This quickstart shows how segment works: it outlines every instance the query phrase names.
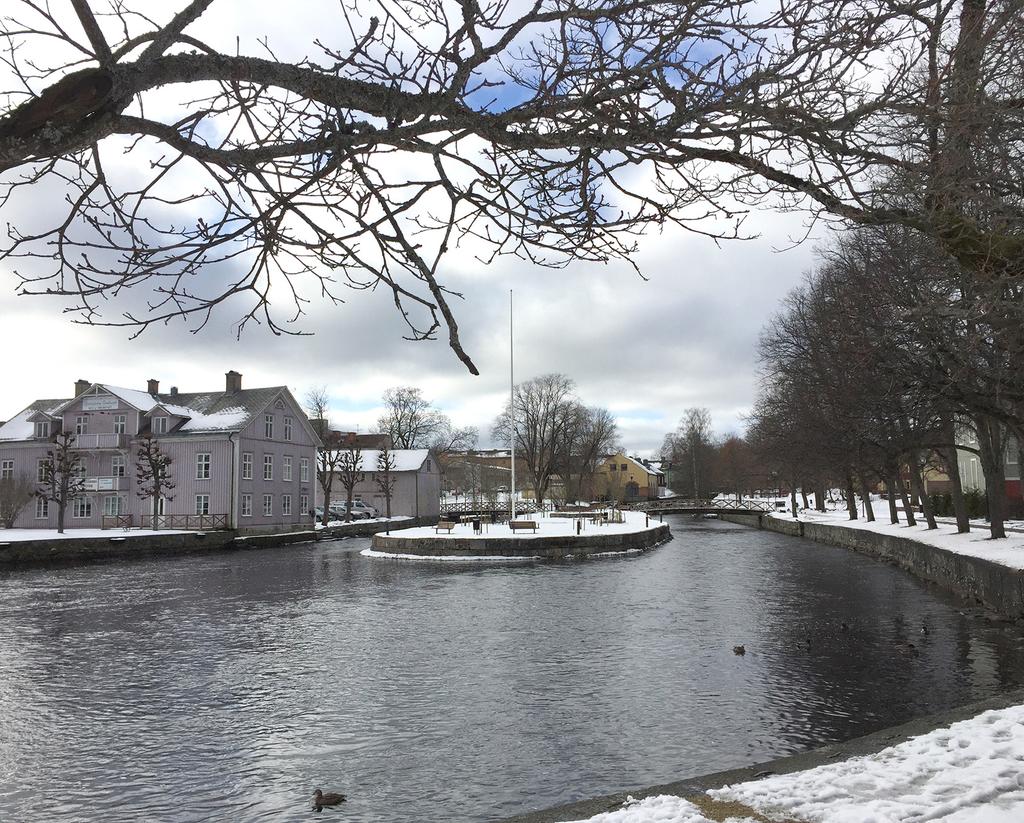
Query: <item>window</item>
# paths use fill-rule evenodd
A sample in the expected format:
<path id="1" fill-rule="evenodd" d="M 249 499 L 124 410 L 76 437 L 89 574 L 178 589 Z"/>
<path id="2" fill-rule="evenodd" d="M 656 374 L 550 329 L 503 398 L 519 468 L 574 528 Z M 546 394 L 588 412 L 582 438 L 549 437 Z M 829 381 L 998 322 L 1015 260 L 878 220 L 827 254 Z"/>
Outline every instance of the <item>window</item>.
<path id="1" fill-rule="evenodd" d="M 165 434 L 168 429 L 168 418 L 163 416 L 158 417 L 153 417 L 151 428 L 153 434 Z"/>
<path id="2" fill-rule="evenodd" d="M 617 469 L 617 464 L 613 463 L 611 464 L 610 465 L 610 471 L 616 471 Z"/>
<path id="3" fill-rule="evenodd" d="M 113 432 L 116 434 L 126 434 L 126 415 L 122 414 L 118 414 L 113 416 Z"/>
<path id="4" fill-rule="evenodd" d="M 274 415 L 270 414 L 265 414 L 265 436 L 268 440 L 273 438 L 274 422 Z"/>
<path id="5" fill-rule="evenodd" d="M 292 456 L 284 456 L 283 459 L 282 469 L 283 481 L 292 481 Z"/>
<path id="6" fill-rule="evenodd" d="M 105 516 L 116 516 L 124 513 L 124 501 L 122 497 L 114 495 L 104 497 L 104 510 L 103 512 Z"/>
<path id="7" fill-rule="evenodd" d="M 253 512 L 252 509 L 252 494 L 247 494 L 241 495 L 241 516 L 246 517 L 251 517 Z"/>
<path id="8" fill-rule="evenodd" d="M 87 472 L 85 463 L 78 459 L 73 465 L 70 472 L 71 476 L 80 479 L 86 477 Z"/>
<path id="9" fill-rule="evenodd" d="M 196 479 L 210 479 L 211 473 L 210 471 L 211 467 L 210 461 L 211 455 L 208 453 L 200 453 L 196 455 Z"/>
<path id="10" fill-rule="evenodd" d="M 303 494 L 300 498 L 300 508 L 303 515 L 309 511 L 309 495 Z"/>
<path id="11" fill-rule="evenodd" d="M 291 516 L 291 504 L 292 498 L 290 494 L 286 494 L 282 496 L 282 515 L 287 516 Z"/>
<path id="12" fill-rule="evenodd" d="M 264 455 L 263 472 L 263 479 L 268 481 L 273 479 L 273 464 L 274 460 L 273 455 L 268 454 Z"/>
<path id="13" fill-rule="evenodd" d="M 92 516 L 92 502 L 91 498 L 86 497 L 74 498 L 73 505 L 73 518 L 88 518 Z"/>
<path id="14" fill-rule="evenodd" d="M 75 431 L 76 435 L 80 435 L 88 433 L 88 416 L 82 415 L 76 416 Z"/>
<path id="15" fill-rule="evenodd" d="M 37 482 L 43 483 L 46 482 L 47 466 L 47 459 L 39 459 L 37 462 Z"/>
<path id="16" fill-rule="evenodd" d="M 50 431 L 50 425 L 49 421 L 42 421 L 34 423 L 34 436 L 37 438 L 45 438 L 49 437 Z"/>
<path id="17" fill-rule="evenodd" d="M 431 460 L 427 459 L 424 464 L 425 471 L 429 472 L 432 470 L 431 467 Z"/>
<path id="18" fill-rule="evenodd" d="M 247 452 L 242 454 L 242 480 L 253 480 L 253 454 Z"/>
<path id="19" fill-rule="evenodd" d="M 13 478 L 14 470 L 14 460 L 4 460 L 0 462 L 0 479 L 9 479 Z"/>
<path id="20" fill-rule="evenodd" d="M 291 441 L 293 432 L 293 422 L 291 416 L 285 416 L 283 420 L 283 437 L 285 441 Z"/>
<path id="21" fill-rule="evenodd" d="M 44 519 L 48 517 L 48 505 L 49 501 L 46 498 L 36 497 L 35 514 L 36 519 Z"/>
<path id="22" fill-rule="evenodd" d="M 265 494 L 263 497 L 263 516 L 272 516 L 273 512 L 273 496 L 269 494 Z"/>
<path id="23" fill-rule="evenodd" d="M 200 494 L 195 496 L 195 515 L 208 515 L 210 512 L 210 496 L 207 494 Z"/>
<path id="24" fill-rule="evenodd" d="M 627 464 L 621 464 L 620 466 L 620 470 L 623 471 L 627 471 Z"/>
<path id="25" fill-rule="evenodd" d="M 309 459 L 304 457 L 300 459 L 300 482 L 309 482 Z"/>
<path id="26" fill-rule="evenodd" d="M 126 460 L 124 455 L 114 455 L 111 460 L 111 475 L 114 477 L 124 477 L 126 473 Z"/>

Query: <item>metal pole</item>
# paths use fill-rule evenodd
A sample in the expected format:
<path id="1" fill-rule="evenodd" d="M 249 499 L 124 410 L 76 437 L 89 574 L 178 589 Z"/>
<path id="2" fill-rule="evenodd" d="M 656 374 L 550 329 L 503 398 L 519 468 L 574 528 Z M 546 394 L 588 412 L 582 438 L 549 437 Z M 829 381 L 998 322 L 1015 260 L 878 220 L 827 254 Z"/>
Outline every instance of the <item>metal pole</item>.
<path id="1" fill-rule="evenodd" d="M 511 521 L 516 520 L 516 508 L 515 497 L 516 493 L 515 462 L 515 446 L 516 432 L 514 398 L 514 346 L 513 323 L 513 293 L 510 288 L 510 321 L 509 326 L 510 336 L 510 443 L 511 489 L 510 495 L 511 499 Z"/>

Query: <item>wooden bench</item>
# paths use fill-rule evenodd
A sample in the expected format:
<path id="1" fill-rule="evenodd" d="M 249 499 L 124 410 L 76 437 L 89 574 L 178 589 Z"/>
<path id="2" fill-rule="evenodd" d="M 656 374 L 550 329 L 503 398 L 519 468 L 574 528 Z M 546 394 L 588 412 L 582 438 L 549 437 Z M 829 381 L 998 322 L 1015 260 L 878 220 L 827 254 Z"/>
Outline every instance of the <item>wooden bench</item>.
<path id="1" fill-rule="evenodd" d="M 513 533 L 519 530 L 529 530 L 533 532 L 536 532 L 538 525 L 536 521 L 530 520 L 518 520 L 516 521 L 509 521 L 509 526 Z"/>
<path id="2" fill-rule="evenodd" d="M 439 521 L 435 528 L 435 533 L 439 533 L 443 530 L 450 533 L 457 524 L 455 522 L 447 521 Z"/>

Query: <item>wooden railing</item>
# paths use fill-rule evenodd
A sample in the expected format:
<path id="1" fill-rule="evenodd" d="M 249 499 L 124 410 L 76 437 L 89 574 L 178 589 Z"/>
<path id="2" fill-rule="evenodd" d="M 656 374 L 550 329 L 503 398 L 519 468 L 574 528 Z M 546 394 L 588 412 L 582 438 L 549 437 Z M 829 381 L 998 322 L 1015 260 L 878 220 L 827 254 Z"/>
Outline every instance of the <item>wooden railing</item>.
<path id="1" fill-rule="evenodd" d="M 655 501 L 647 501 L 623 504 L 622 508 L 652 512 L 662 511 L 685 512 L 718 512 L 765 513 L 775 511 L 775 507 L 771 502 L 754 500 L 716 499 L 687 499 L 671 497 L 673 498 L 661 498 Z"/>
<path id="2" fill-rule="evenodd" d="M 105 530 L 108 529 L 131 529 L 133 526 L 133 515 L 129 514 L 123 514 L 119 515 L 103 515 L 101 519 L 101 528 Z"/>
<path id="3" fill-rule="evenodd" d="M 156 515 L 157 528 L 162 529 L 193 530 L 205 530 L 228 529 L 228 514 L 184 515 L 180 514 Z M 150 514 L 140 515 L 140 524 L 142 529 L 154 529 L 154 516 Z"/>

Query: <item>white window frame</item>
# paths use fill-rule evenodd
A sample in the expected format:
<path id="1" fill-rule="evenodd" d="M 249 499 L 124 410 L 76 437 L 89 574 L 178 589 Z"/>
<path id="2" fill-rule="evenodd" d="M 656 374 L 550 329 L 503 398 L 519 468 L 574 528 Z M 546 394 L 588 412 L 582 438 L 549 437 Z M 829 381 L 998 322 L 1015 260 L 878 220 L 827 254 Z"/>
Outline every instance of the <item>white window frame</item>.
<path id="1" fill-rule="evenodd" d="M 253 452 L 242 452 L 241 475 L 241 479 L 246 480 L 253 480 Z"/>
<path id="2" fill-rule="evenodd" d="M 252 506 L 252 493 L 245 493 L 241 495 L 241 509 L 240 513 L 242 517 L 251 517 L 253 513 Z"/>
<path id="3" fill-rule="evenodd" d="M 46 467 L 48 463 L 47 459 L 43 458 L 37 460 L 37 482 L 42 483 L 46 482 L 45 471 L 46 473 Z"/>
<path id="4" fill-rule="evenodd" d="M 117 414 L 113 416 L 113 434 L 125 434 L 127 427 L 127 416 L 124 414 Z"/>
<path id="5" fill-rule="evenodd" d="M 124 455 L 116 454 L 111 457 L 111 477 L 125 477 L 127 461 Z"/>
<path id="6" fill-rule="evenodd" d="M 92 517 L 92 501 L 91 497 L 85 496 L 73 498 L 72 515 L 73 519 L 87 519 Z"/>
<path id="7" fill-rule="evenodd" d="M 35 516 L 36 519 L 48 519 L 48 512 L 49 500 L 42 497 L 36 497 Z"/>
<path id="8" fill-rule="evenodd" d="M 303 456 L 300 460 L 300 482 L 309 482 L 309 459 Z"/>
<path id="9" fill-rule="evenodd" d="M 125 503 L 124 498 L 119 495 L 106 495 L 103 499 L 103 512 L 104 516 L 117 516 L 125 513 Z"/>
<path id="10" fill-rule="evenodd" d="M 196 469 L 195 480 L 210 480 L 212 475 L 211 468 L 211 453 L 196 453 Z"/>
<path id="11" fill-rule="evenodd" d="M 1 461 L 0 462 L 0 479 L 11 479 L 14 475 L 14 463 L 13 459 L 6 459 Z"/>
<path id="12" fill-rule="evenodd" d="M 273 495 L 269 494 L 263 494 L 263 516 L 268 517 L 273 516 Z"/>
<path id="13" fill-rule="evenodd" d="M 293 419 L 290 415 L 283 418 L 283 436 L 285 441 L 291 442 L 293 438 Z"/>
<path id="14" fill-rule="evenodd" d="M 291 507 L 292 496 L 289 494 L 283 494 L 281 503 L 282 507 L 282 516 L 291 516 L 292 512 Z"/>
<path id="15" fill-rule="evenodd" d="M 273 481 L 274 458 L 274 454 L 265 454 L 263 462 L 263 480 L 268 481 Z"/>
<path id="16" fill-rule="evenodd" d="M 304 517 L 309 510 L 309 494 L 302 494 L 300 497 L 300 505 L 301 513 Z"/>
<path id="17" fill-rule="evenodd" d="M 168 430 L 168 417 L 164 416 L 159 416 L 152 418 L 151 431 L 154 434 L 166 434 Z"/>
<path id="18" fill-rule="evenodd" d="M 195 515 L 210 515 L 210 494 L 195 494 Z"/>
<path id="19" fill-rule="evenodd" d="M 273 439 L 274 425 L 274 414 L 265 414 L 265 439 Z"/>
<path id="20" fill-rule="evenodd" d="M 48 438 L 50 435 L 50 421 L 38 421 L 34 423 L 34 438 Z"/>
<path id="21" fill-rule="evenodd" d="M 291 455 L 283 455 L 282 472 L 282 477 L 283 481 L 292 481 L 292 467 L 293 459 Z"/>
<path id="22" fill-rule="evenodd" d="M 77 415 L 75 422 L 75 434 L 77 435 L 88 434 L 88 423 L 89 419 L 88 415 Z"/>

